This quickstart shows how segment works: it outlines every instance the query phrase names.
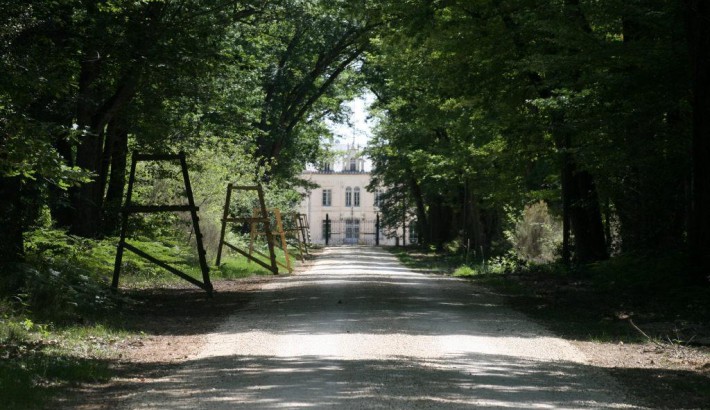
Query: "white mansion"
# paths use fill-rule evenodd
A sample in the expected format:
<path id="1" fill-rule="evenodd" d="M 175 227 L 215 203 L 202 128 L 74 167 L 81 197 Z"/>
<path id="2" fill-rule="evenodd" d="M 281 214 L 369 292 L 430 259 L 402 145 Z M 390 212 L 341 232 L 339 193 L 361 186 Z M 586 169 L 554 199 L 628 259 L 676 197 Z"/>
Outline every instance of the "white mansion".
<path id="1" fill-rule="evenodd" d="M 338 161 L 321 165 L 320 169 L 310 169 L 301 174 L 301 178 L 319 186 L 306 194 L 300 206 L 300 212 L 307 215 L 310 226 L 311 242 L 322 244 L 326 243 L 326 216 L 330 223 L 329 245 L 358 244 L 367 244 L 374 245 L 376 241 L 376 222 L 378 211 L 379 192 L 368 192 L 366 188 L 370 182 L 370 174 L 369 165 L 358 148 L 351 144 Z M 401 236 L 401 231 L 396 233 L 380 230 L 379 245 L 393 245 L 400 240 L 394 236 Z"/>

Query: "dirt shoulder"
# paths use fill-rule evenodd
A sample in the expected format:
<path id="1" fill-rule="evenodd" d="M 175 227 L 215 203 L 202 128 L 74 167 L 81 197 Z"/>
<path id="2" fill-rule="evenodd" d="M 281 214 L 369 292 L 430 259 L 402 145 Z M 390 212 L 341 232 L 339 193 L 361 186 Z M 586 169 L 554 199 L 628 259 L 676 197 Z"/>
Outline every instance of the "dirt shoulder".
<path id="1" fill-rule="evenodd" d="M 591 365 L 603 368 L 617 380 L 627 391 L 645 405 L 651 408 L 674 409 L 696 409 L 707 408 L 710 395 L 710 351 L 706 348 L 687 347 L 678 345 L 657 345 L 651 342 L 643 343 L 623 343 L 572 341 L 574 345 L 584 353 Z"/>
<path id="2" fill-rule="evenodd" d="M 136 291 L 131 292 L 131 297 L 136 303 L 123 309 L 125 329 L 134 334 L 109 347 L 113 359 L 110 366 L 115 375 L 109 382 L 86 384 L 73 388 L 59 399 L 58 407 L 76 409 L 112 409 L 117 407 L 130 392 L 129 388 L 148 379 L 160 376 L 193 357 L 203 348 L 208 333 L 214 330 L 230 315 L 247 305 L 251 299 L 251 295 L 274 278 L 256 276 L 247 279 L 228 281 L 217 281 L 213 283 L 215 290 L 214 297 L 210 298 L 202 290 L 186 286 Z"/>
<path id="3" fill-rule="evenodd" d="M 108 383 L 91 383 L 75 387 L 53 404 L 61 408 L 90 410 L 99 409 L 112 409 L 118 407 L 136 384 L 168 373 L 185 361 L 195 357 L 204 347 L 207 335 L 216 329 L 231 315 L 246 307 L 258 291 L 266 284 L 274 280 L 273 276 L 255 276 L 242 279 L 213 281 L 215 291 L 212 298 L 203 291 L 187 284 L 168 288 L 133 290 L 126 291 L 132 302 L 121 309 L 125 331 L 134 334 L 106 348 L 114 359 L 110 365 L 116 375 Z M 296 268 L 295 275 L 312 265 L 313 260 L 307 260 Z"/>
<path id="4" fill-rule="evenodd" d="M 707 408 L 710 401 L 710 348 L 704 344 L 710 331 L 708 323 L 695 320 L 688 320 L 682 315 L 675 315 L 671 318 L 655 309 L 647 309 L 641 304 L 612 294 L 600 295 L 582 281 L 574 280 L 567 282 L 558 278 L 509 277 L 502 280 L 480 279 L 479 283 L 505 295 L 510 305 L 542 324 L 556 334 L 570 341 L 585 354 L 590 365 L 602 368 L 616 379 L 640 403 L 650 408 L 673 409 L 694 409 Z"/>
<path id="5" fill-rule="evenodd" d="M 590 364 L 604 369 L 641 403 L 651 408 L 674 409 L 694 409 L 707 408 L 710 401 L 710 348 L 707 344 L 710 328 L 708 323 L 669 306 L 668 311 L 634 298 L 612 293 L 600 293 L 583 280 L 524 276 L 512 276 L 501 280 L 480 279 L 483 284 L 506 295 L 510 305 L 542 324 L 558 335 L 570 341 L 585 354 Z"/>

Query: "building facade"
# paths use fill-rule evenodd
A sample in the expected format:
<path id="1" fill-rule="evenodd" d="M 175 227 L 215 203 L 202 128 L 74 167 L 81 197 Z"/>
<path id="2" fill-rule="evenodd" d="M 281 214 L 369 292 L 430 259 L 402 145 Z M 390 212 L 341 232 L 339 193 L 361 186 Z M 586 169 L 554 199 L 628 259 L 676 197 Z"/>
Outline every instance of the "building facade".
<path id="1" fill-rule="evenodd" d="M 329 245 L 341 245 L 362 244 L 373 245 L 378 242 L 376 238 L 377 230 L 376 222 L 379 210 L 378 203 L 379 193 L 366 191 L 371 177 L 367 162 L 356 147 L 350 146 L 340 159 L 332 163 L 323 164 L 317 169 L 309 169 L 300 176 L 305 180 L 319 186 L 306 193 L 300 207 L 301 213 L 306 214 L 309 222 L 312 243 L 324 244 L 326 240 L 326 219 L 330 224 Z M 399 242 L 396 233 L 379 231 L 379 245 L 393 245 Z"/>

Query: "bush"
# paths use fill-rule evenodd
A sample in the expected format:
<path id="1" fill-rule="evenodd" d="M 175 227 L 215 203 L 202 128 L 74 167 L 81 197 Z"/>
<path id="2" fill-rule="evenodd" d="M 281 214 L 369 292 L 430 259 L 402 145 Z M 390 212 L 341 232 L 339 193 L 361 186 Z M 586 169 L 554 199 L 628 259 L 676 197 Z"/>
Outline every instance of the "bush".
<path id="1" fill-rule="evenodd" d="M 557 251 L 562 240 L 562 231 L 561 222 L 550 214 L 547 204 L 543 200 L 536 203 L 526 206 L 520 219 L 516 222 L 514 230 L 508 233 L 509 239 L 513 245 L 515 251 L 520 258 L 537 263 L 546 263 L 554 261 L 557 257 Z"/>
<path id="2" fill-rule="evenodd" d="M 39 229 L 26 235 L 27 262 L 9 267 L 2 277 L 0 290 L 6 299 L 10 301 L 14 310 L 45 319 L 61 322 L 73 321 L 81 317 L 113 309 L 118 301 L 118 297 L 110 292 L 108 282 L 111 272 L 112 259 L 115 254 L 115 246 L 107 242 L 90 240 L 72 237 L 59 230 L 47 229 Z"/>

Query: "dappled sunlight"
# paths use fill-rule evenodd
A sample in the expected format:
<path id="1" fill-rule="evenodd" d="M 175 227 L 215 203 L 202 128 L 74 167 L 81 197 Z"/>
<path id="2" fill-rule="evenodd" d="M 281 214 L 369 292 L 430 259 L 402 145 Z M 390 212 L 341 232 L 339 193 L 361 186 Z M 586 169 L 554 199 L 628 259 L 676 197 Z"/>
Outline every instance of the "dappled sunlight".
<path id="1" fill-rule="evenodd" d="M 624 397 L 601 371 L 585 364 L 585 357 L 565 341 L 555 338 L 523 316 L 504 307 L 499 298 L 458 279 L 419 274 L 402 267 L 392 255 L 375 248 L 328 248 L 307 273 L 275 279 L 256 292 L 248 305 L 236 311 L 230 320 L 208 336 L 207 345 L 195 359 L 168 376 L 152 380 L 146 388 L 132 396 L 131 407 L 144 408 L 204 408 L 445 408 L 495 407 L 504 408 L 613 408 L 626 406 Z"/>
<path id="2" fill-rule="evenodd" d="M 279 279 L 266 285 L 257 295 L 260 312 L 265 318 L 258 318 L 250 315 L 232 322 L 233 327 L 222 328 L 218 332 L 236 335 L 244 329 L 251 331 L 265 331 L 277 335 L 338 333 L 342 332 L 378 334 L 398 333 L 412 335 L 438 335 L 461 334 L 471 336 L 493 336 L 536 337 L 540 329 L 517 326 L 523 319 L 500 307 L 502 302 L 481 289 L 473 287 L 459 279 L 439 276 L 427 276 L 412 272 L 402 266 L 391 254 L 366 248 L 332 248 L 325 251 L 310 270 L 303 274 Z M 388 264 L 361 265 L 359 261 L 364 251 L 372 261 L 379 260 Z M 275 314 L 282 316 L 284 320 L 269 320 Z M 348 258 L 344 263 L 344 251 Z M 339 325 L 344 329 L 332 329 Z"/>
<path id="3" fill-rule="evenodd" d="M 257 355 L 273 355 L 277 357 L 294 357 L 318 355 L 324 357 L 339 357 L 346 360 L 357 360 L 363 358 L 372 358 L 383 359 L 395 356 L 405 356 L 413 358 L 437 358 L 444 352 L 448 354 L 493 354 L 501 356 L 520 357 L 543 360 L 567 360 L 571 362 L 581 362 L 582 358 L 575 352 L 555 338 L 542 336 L 531 338 L 536 342 L 531 345 L 530 340 L 517 337 L 493 336 L 475 336 L 459 334 L 437 335 L 415 335 L 393 332 L 377 334 L 345 331 L 328 334 L 324 333 L 312 334 L 276 333 L 253 331 L 242 334 L 235 334 L 225 340 L 226 344 L 214 343 L 203 352 L 202 357 L 228 356 L 243 349 Z M 353 328 L 360 323 L 356 320 L 335 322 L 334 327 Z M 546 347 L 540 350 L 541 345 Z"/>
<path id="4" fill-rule="evenodd" d="M 132 395 L 133 403 L 143 402 L 135 408 L 167 407 L 172 408 L 192 408 L 196 402 L 203 408 L 291 408 L 296 407 L 319 408 L 324 407 L 365 408 L 441 408 L 450 409 L 475 407 L 526 408 L 629 408 L 623 401 L 605 394 L 605 385 L 589 386 L 585 375 L 598 370 L 577 363 L 532 361 L 494 355 L 466 354 L 435 358 L 391 357 L 385 360 L 345 360 L 318 355 L 289 358 L 259 355 L 205 358 L 192 361 L 173 375 L 151 381 L 149 390 Z"/>

